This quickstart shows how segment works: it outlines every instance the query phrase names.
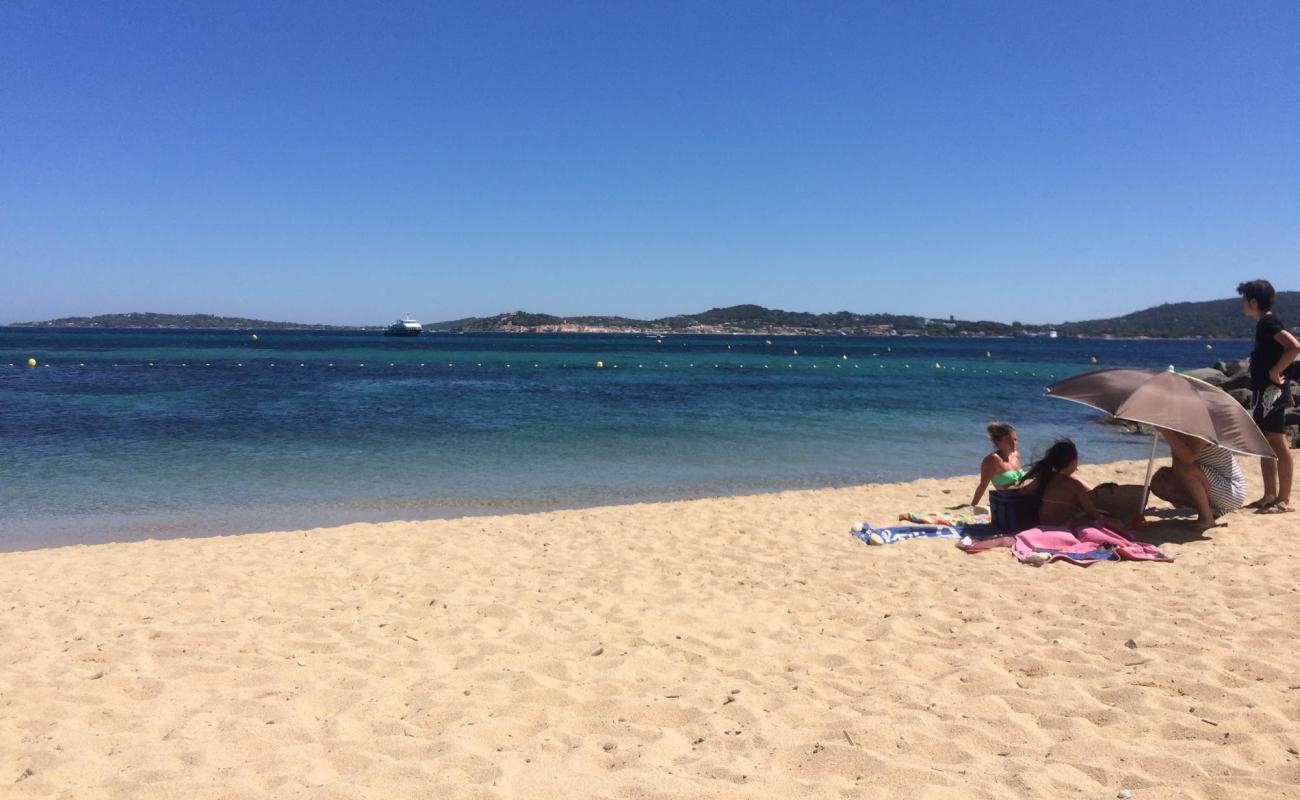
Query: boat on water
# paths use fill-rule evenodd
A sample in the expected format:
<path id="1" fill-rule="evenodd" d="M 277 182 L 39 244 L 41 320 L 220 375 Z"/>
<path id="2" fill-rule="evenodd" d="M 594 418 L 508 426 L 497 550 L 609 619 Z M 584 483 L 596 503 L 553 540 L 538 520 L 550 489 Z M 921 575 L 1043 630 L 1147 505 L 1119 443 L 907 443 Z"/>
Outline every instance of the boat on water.
<path id="1" fill-rule="evenodd" d="M 391 336 L 410 337 L 419 335 L 423 330 L 420 323 L 408 315 L 397 320 L 387 327 L 384 332 L 384 336 Z"/>

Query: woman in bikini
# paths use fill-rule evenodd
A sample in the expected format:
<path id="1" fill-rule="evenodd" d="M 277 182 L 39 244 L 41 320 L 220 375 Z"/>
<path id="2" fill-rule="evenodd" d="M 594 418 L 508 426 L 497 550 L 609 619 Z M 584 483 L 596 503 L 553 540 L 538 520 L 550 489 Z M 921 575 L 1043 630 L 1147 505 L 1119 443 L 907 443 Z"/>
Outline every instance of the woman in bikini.
<path id="1" fill-rule="evenodd" d="M 1078 466 L 1077 448 L 1072 441 L 1065 439 L 1054 443 L 1044 456 L 1032 466 L 1022 479 L 1025 490 L 1040 497 L 1040 526 L 1067 526 L 1076 521 L 1090 521 L 1096 519 L 1099 514 L 1093 498 L 1091 488 L 1074 476 Z"/>
<path id="2" fill-rule="evenodd" d="M 979 484 L 970 503 L 971 507 L 977 505 L 983 497 L 986 489 L 991 485 L 995 488 L 1006 488 L 1017 484 L 1024 476 L 1021 466 L 1021 459 L 1017 449 L 1018 439 L 1016 431 L 1011 425 L 999 423 L 990 423 L 985 431 L 996 449 L 985 457 L 981 463 Z"/>

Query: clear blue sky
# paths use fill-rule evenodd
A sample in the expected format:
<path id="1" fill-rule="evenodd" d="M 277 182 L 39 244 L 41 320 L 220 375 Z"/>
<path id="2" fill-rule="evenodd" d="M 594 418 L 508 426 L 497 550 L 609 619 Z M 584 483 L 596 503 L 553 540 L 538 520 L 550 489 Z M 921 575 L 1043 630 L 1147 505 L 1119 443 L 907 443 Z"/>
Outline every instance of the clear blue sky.
<path id="1" fill-rule="evenodd" d="M 1230 296 L 1238 280 L 1266 276 L 1283 288 L 1300 288 L 1300 3 L 1065 3 L 465 2 L 461 3 L 75 2 L 5 0 L 0 18 L 0 322 L 132 310 L 214 313 L 306 321 L 376 324 L 408 311 L 427 321 L 515 309 L 656 316 L 748 301 L 798 311 L 880 311 L 1053 322 L 1116 314 L 1166 301 Z"/>

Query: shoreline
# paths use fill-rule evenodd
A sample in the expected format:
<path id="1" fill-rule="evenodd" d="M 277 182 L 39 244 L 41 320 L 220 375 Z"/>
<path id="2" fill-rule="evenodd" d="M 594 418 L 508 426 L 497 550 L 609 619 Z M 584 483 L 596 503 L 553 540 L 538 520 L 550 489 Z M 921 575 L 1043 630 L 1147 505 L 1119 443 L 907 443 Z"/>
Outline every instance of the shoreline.
<path id="1" fill-rule="evenodd" d="M 1295 798 L 1300 777 L 1300 679 L 1293 656 L 1300 647 L 1300 554 L 1278 544 L 1294 536 L 1293 520 L 1236 512 L 1224 527 L 1202 534 L 1165 519 L 1142 532 L 1174 553 L 1174 563 L 1024 566 L 1002 551 L 968 556 L 943 539 L 868 547 L 848 534 L 853 521 L 887 524 L 901 510 L 929 511 L 965 500 L 973 482 L 967 477 L 510 515 L 59 548 L 0 554 L 3 657 L 0 661 L 0 765 L 13 797 L 182 796 L 200 798 L 427 796 L 466 798 L 1060 797 L 1079 796 Z M 1085 481 L 1141 482 L 1145 460 L 1082 467 Z"/>
<path id="2" fill-rule="evenodd" d="M 116 528 L 97 531 L 79 540 L 57 534 L 51 542 L 41 542 L 39 530 L 55 525 L 62 531 L 84 530 L 85 520 L 96 515 L 67 515 L 37 519 L 19 524 L 0 522 L 0 554 L 68 547 L 270 534 L 306 530 L 327 530 L 357 525 L 420 524 L 452 520 L 525 516 L 560 512 L 725 500 L 756 500 L 793 493 L 826 492 L 904 486 L 927 481 L 968 481 L 974 491 L 975 475 L 923 475 L 906 481 L 829 484 L 806 487 L 790 487 L 730 494 L 707 494 L 637 498 L 612 498 L 607 501 L 555 500 L 506 500 L 466 504 L 440 500 L 388 501 L 353 501 L 323 505 L 310 505 L 283 512 L 261 507 L 242 519 L 266 519 L 267 523 L 202 524 L 197 521 L 212 516 L 214 509 L 199 509 L 167 515 L 123 514 L 98 515 L 112 519 Z M 1120 468 L 1146 463 L 1145 459 L 1123 459 L 1094 465 L 1094 469 Z M 446 513 L 437 513 L 427 516 L 402 516 L 402 508 L 446 509 Z M 348 514 L 342 507 L 372 507 L 373 514 Z M 276 526 L 276 517 L 289 524 Z M 881 524 L 894 524 L 895 520 L 890 519 Z M 987 507 L 987 493 L 981 504 Z"/>

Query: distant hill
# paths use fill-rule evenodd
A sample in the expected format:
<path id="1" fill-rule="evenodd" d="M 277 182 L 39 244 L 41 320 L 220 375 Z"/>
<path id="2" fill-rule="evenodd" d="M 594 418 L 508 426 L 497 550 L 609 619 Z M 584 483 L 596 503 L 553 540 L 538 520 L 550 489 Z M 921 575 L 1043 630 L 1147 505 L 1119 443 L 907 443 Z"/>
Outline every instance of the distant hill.
<path id="1" fill-rule="evenodd" d="M 678 315 L 650 320 L 611 316 L 585 316 L 567 317 L 519 311 L 491 316 L 436 323 L 425 327 L 436 330 L 481 331 L 515 331 L 523 329 L 559 329 L 568 330 L 586 328 L 629 329 L 666 332 L 683 332 L 710 329 L 741 332 L 870 333 L 883 326 L 920 333 L 932 328 L 935 333 L 951 332 L 957 323 L 933 322 L 914 315 L 858 314 L 846 311 L 823 314 L 793 312 L 753 305 L 739 305 L 725 308 L 716 308 L 694 314 Z M 981 323 L 996 328 L 998 333 L 1011 333 L 1012 326 L 1002 323 Z"/>
<path id="2" fill-rule="evenodd" d="M 120 314 L 109 314 L 90 317 L 70 317 L 38 322 L 25 322 L 13 323 L 13 327 L 121 328 L 229 329 L 238 330 L 246 329 L 337 330 L 346 328 L 339 326 L 270 321 L 199 314 L 182 315 L 146 312 L 131 312 Z"/>
<path id="3" fill-rule="evenodd" d="M 832 331 L 862 329 L 884 325 L 920 330 L 927 324 L 924 318 L 911 315 L 877 314 L 859 314 L 846 311 L 818 314 L 806 312 L 792 312 L 753 305 L 739 305 L 725 308 L 717 308 L 691 315 L 682 315 L 654 320 L 656 324 L 674 328 L 688 328 L 692 326 L 714 326 L 762 330 L 768 328 L 803 328 Z"/>
<path id="4" fill-rule="evenodd" d="M 683 332 L 707 330 L 760 333 L 830 333 L 869 334 L 888 329 L 901 333 L 933 335 L 1033 335 L 1055 330 L 1062 336 L 1180 338 L 1251 338 L 1254 323 L 1242 314 L 1239 298 L 1166 304 L 1114 318 L 1064 323 L 1057 325 L 1029 325 L 983 320 L 931 319 L 918 316 L 883 313 L 861 314 L 845 311 L 819 314 L 771 309 L 756 305 L 740 305 L 649 320 L 610 316 L 561 317 L 554 315 L 519 311 L 432 324 L 429 329 L 475 332 L 510 332 L 532 330 L 622 329 L 655 332 Z M 1300 292 L 1279 292 L 1274 310 L 1291 325 L 1300 324 Z"/>
<path id="5" fill-rule="evenodd" d="M 648 328 L 652 322 L 617 316 L 592 316 L 560 317 L 555 315 L 515 311 L 487 317 L 473 317 L 429 324 L 424 327 L 429 330 L 474 332 L 512 331 L 520 329 L 552 328 L 566 326 L 577 326 L 623 328 Z"/>
<path id="6" fill-rule="evenodd" d="M 861 314 L 847 311 L 820 314 L 780 310 L 749 304 L 647 320 L 608 315 L 567 317 L 518 310 L 487 317 L 471 317 L 426 325 L 426 329 L 465 332 L 701 332 L 795 334 L 851 334 L 909 333 L 923 335 L 1037 335 L 1055 329 L 1061 336 L 1183 338 L 1251 338 L 1254 322 L 1241 314 L 1239 298 L 1166 304 L 1113 318 L 1048 325 L 1023 325 L 1013 322 L 929 319 L 921 316 L 886 313 Z M 338 330 L 359 330 L 355 327 L 279 322 L 199 314 L 128 313 L 65 318 L 40 322 L 14 323 L 15 327 Z M 1279 292 L 1274 308 L 1279 316 L 1294 327 L 1300 324 L 1300 291 Z"/>
<path id="7" fill-rule="evenodd" d="M 1229 338 L 1249 338 L 1253 336 L 1255 322 L 1242 314 L 1240 298 L 1198 302 L 1185 302 L 1165 304 L 1113 318 L 1078 322 L 1069 322 L 1056 326 L 1062 335 L 1183 338 L 1188 337 Z M 1280 318 L 1293 327 L 1300 325 L 1300 291 L 1278 292 L 1273 310 Z"/>

